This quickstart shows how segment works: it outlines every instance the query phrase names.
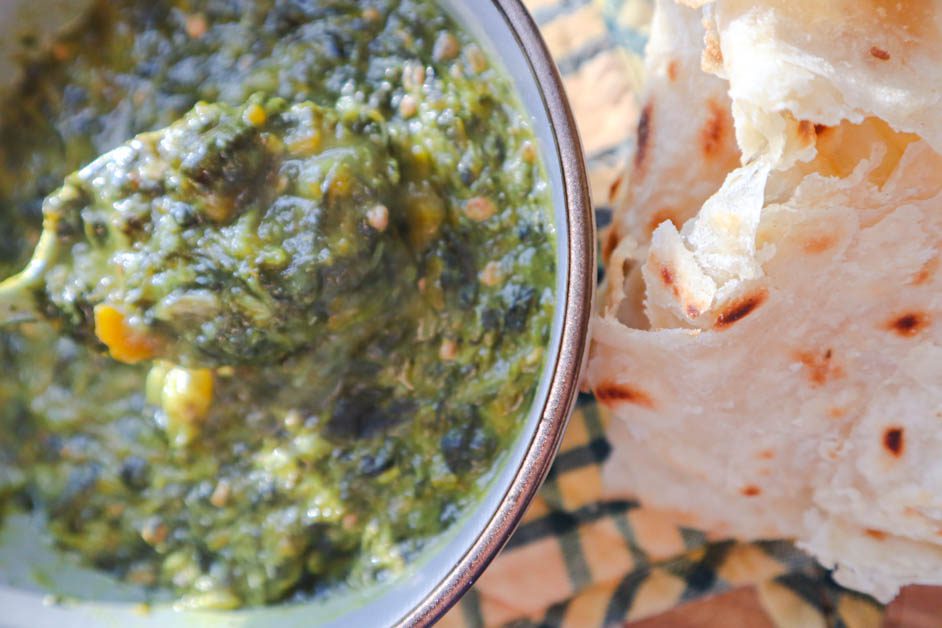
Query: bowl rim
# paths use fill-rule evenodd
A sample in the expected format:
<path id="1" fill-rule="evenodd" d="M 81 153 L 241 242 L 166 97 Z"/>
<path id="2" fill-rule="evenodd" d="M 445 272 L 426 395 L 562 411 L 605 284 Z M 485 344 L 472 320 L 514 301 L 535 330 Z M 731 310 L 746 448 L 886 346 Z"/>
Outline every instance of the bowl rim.
<path id="1" fill-rule="evenodd" d="M 533 18 L 520 0 L 490 0 L 501 15 L 526 59 L 551 124 L 551 132 L 562 173 L 568 256 L 563 309 L 563 326 L 549 387 L 537 426 L 528 444 L 524 457 L 498 507 L 473 543 L 447 575 L 423 600 L 398 622 L 399 626 L 428 626 L 443 616 L 473 585 L 507 542 L 548 473 L 559 447 L 578 395 L 582 371 L 586 356 L 596 274 L 596 237 L 584 153 L 573 113 L 567 97 L 561 75 Z"/>
<path id="2" fill-rule="evenodd" d="M 553 154 L 560 167 L 564 223 L 557 226 L 557 231 L 566 241 L 566 256 L 557 258 L 560 265 L 565 264 L 564 282 L 557 290 L 557 309 L 562 311 L 562 323 L 554 362 L 545 366 L 550 375 L 546 394 L 535 403 L 541 404 L 537 426 L 517 446 L 524 446 L 524 454 L 486 524 L 440 582 L 426 594 L 422 600 L 401 618 L 386 618 L 398 625 L 431 625 L 457 603 L 473 585 L 508 541 L 550 470 L 578 395 L 581 375 L 586 355 L 596 276 L 596 249 L 595 226 L 582 144 L 560 74 L 537 25 L 521 0 L 488 0 L 503 20 L 507 32 L 521 52 L 550 124 L 549 135 L 552 141 L 545 154 Z M 456 0 L 471 3 L 479 0 Z"/>

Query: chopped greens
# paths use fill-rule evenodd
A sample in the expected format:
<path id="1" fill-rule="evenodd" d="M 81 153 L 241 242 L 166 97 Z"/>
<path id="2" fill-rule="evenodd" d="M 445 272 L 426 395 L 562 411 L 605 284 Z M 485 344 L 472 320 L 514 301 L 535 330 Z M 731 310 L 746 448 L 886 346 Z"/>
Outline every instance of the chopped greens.
<path id="1" fill-rule="evenodd" d="M 0 512 L 33 508 L 45 513 L 54 543 L 87 563 L 149 589 L 171 590 L 187 608 L 230 608 L 302 599 L 396 575 L 472 502 L 523 424 L 541 373 L 554 305 L 554 235 L 546 179 L 532 129 L 508 79 L 434 0 L 99 0 L 82 25 L 56 42 L 47 57 L 28 63 L 21 87 L 0 106 L 0 276 L 12 275 L 26 263 L 42 228 L 42 200 L 79 169 L 86 193 L 71 245 L 73 268 L 51 279 L 46 306 L 66 315 L 59 323 L 34 322 L 0 330 Z M 142 140 L 138 183 L 99 177 L 94 157 L 180 119 L 197 121 L 195 129 L 181 131 L 168 170 L 147 173 L 145 163 L 161 149 Z M 138 185 L 138 200 L 113 208 L 105 201 L 127 184 Z M 110 275 L 117 260 L 129 274 L 103 286 L 90 278 Z"/>

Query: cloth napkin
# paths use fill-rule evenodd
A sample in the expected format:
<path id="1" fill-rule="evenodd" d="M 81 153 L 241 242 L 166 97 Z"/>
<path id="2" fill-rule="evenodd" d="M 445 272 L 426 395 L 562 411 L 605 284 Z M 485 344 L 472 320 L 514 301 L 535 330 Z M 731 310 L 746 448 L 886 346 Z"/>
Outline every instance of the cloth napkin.
<path id="1" fill-rule="evenodd" d="M 745 543 L 707 538 L 702 532 L 673 525 L 664 515 L 640 506 L 636 501 L 605 497 L 599 468 L 612 451 L 605 437 L 606 410 L 587 395 L 582 395 L 550 475 L 505 549 L 459 604 L 441 620 L 444 628 L 492 626 L 610 626 L 653 616 L 679 605 L 742 586 L 755 586 L 761 606 L 773 624 L 788 628 L 825 626 L 867 628 L 881 625 L 884 610 L 872 599 L 839 587 L 826 571 L 787 541 Z M 600 232 L 610 222 L 609 189 L 623 173 L 638 114 L 635 95 L 643 80 L 642 58 L 653 0 L 524 0 L 541 29 L 563 75 L 582 135 Z"/>

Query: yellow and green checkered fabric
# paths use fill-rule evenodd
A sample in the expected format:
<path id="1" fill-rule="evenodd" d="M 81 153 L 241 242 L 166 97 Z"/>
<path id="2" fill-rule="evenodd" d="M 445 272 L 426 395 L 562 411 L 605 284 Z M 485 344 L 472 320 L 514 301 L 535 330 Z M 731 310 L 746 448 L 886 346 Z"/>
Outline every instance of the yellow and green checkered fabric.
<path id="1" fill-rule="evenodd" d="M 881 626 L 883 611 L 872 599 L 840 588 L 814 561 L 785 541 L 746 543 L 708 539 L 701 531 L 673 526 L 663 514 L 643 508 L 635 501 L 606 499 L 602 492 L 600 466 L 611 452 L 605 436 L 606 412 L 588 396 L 582 396 L 549 477 L 507 547 L 454 610 L 441 621 L 443 627 L 514 626 L 609 626 L 652 616 L 690 601 L 742 586 L 755 585 L 761 605 L 775 625 L 791 628 L 823 626 L 865 628 Z M 653 0 L 526 0 L 564 76 L 586 150 L 594 199 L 606 202 L 610 185 L 621 173 L 638 115 L 635 94 L 643 79 L 642 55 Z M 600 205 L 596 209 L 600 229 L 610 221 L 611 209 Z"/>
<path id="2" fill-rule="evenodd" d="M 742 586 L 756 585 L 760 602 L 773 623 L 786 628 L 826 627 L 875 628 L 882 623 L 882 609 L 871 598 L 840 588 L 817 563 L 785 541 L 747 543 L 708 540 L 700 531 L 674 526 L 662 513 L 644 508 L 634 501 L 603 498 L 599 466 L 611 452 L 603 430 L 608 420 L 603 408 L 586 394 L 580 400 L 549 477 L 506 548 L 457 607 L 440 624 L 447 628 L 490 626 L 570 626 L 575 628 L 615 625 L 646 618 L 694 600 Z"/>

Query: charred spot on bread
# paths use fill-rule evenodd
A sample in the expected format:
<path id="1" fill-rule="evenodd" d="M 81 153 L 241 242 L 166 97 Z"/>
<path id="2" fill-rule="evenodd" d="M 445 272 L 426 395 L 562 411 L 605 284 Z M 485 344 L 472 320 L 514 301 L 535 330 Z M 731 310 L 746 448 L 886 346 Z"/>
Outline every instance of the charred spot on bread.
<path id="1" fill-rule="evenodd" d="M 933 277 L 939 266 L 939 257 L 934 257 L 925 263 L 913 277 L 912 282 L 915 285 L 922 285 L 928 283 Z"/>
<path id="2" fill-rule="evenodd" d="M 676 81 L 678 77 L 678 70 L 679 66 L 678 61 L 676 59 L 669 61 L 667 68 L 667 73 L 668 79 L 672 82 Z"/>
<path id="3" fill-rule="evenodd" d="M 663 265 L 660 270 L 660 277 L 663 283 L 667 286 L 672 286 L 674 283 L 674 277 L 671 269 Z"/>
<path id="4" fill-rule="evenodd" d="M 886 324 L 886 328 L 894 332 L 903 337 L 912 337 L 918 334 L 929 325 L 929 318 L 927 314 L 922 312 L 908 312 L 897 316 L 892 319 Z"/>
<path id="5" fill-rule="evenodd" d="M 651 217 L 648 224 L 649 235 L 653 233 L 663 222 L 670 222 L 677 230 L 680 227 L 679 222 L 676 217 L 675 213 L 671 208 L 665 207 L 656 211 Z"/>
<path id="6" fill-rule="evenodd" d="M 624 180 L 624 176 L 617 176 L 610 185 L 609 190 L 609 202 L 613 204 L 616 200 L 622 184 Z"/>
<path id="7" fill-rule="evenodd" d="M 645 392 L 635 387 L 625 384 L 613 382 L 607 382 L 599 385 L 595 388 L 595 395 L 598 400 L 608 405 L 616 403 L 631 403 L 651 409 L 653 409 L 655 405 L 652 398 Z"/>
<path id="8" fill-rule="evenodd" d="M 680 289 L 676 282 L 676 278 L 673 271 L 667 266 L 660 266 L 659 276 L 665 287 L 669 287 L 675 298 L 680 298 Z M 700 315 L 698 311 L 696 315 Z"/>
<path id="9" fill-rule="evenodd" d="M 709 111 L 706 122 L 702 129 L 700 134 L 701 148 L 705 157 L 710 157 L 719 152 L 723 144 L 725 136 L 731 129 L 728 110 L 712 99 L 707 102 L 707 106 Z"/>
<path id="10" fill-rule="evenodd" d="M 883 445 L 888 452 L 895 457 L 901 457 L 905 447 L 904 432 L 903 428 L 898 426 L 894 426 L 886 429 L 883 436 Z"/>
<path id="11" fill-rule="evenodd" d="M 822 386 L 832 379 L 838 378 L 844 375 L 843 369 L 832 362 L 833 354 L 833 350 L 829 348 L 820 353 L 812 351 L 800 351 L 796 352 L 795 357 L 803 366 L 812 387 L 818 387 Z"/>
<path id="12" fill-rule="evenodd" d="M 808 145 L 814 142 L 818 135 L 814 124 L 808 120 L 800 120 L 798 124 L 797 131 L 798 137 L 802 144 L 803 145 Z"/>
<path id="13" fill-rule="evenodd" d="M 810 254 L 820 254 L 825 252 L 834 246 L 837 242 L 837 237 L 833 234 L 828 233 L 811 237 L 806 240 L 803 245 L 803 250 Z"/>
<path id="14" fill-rule="evenodd" d="M 648 149 L 653 111 L 653 102 L 649 102 L 642 110 L 638 123 L 636 134 L 636 150 L 634 158 L 635 169 L 640 170 L 644 167 Z"/>
<path id="15" fill-rule="evenodd" d="M 715 327 L 718 329 L 724 329 L 741 320 L 753 312 L 766 301 L 768 294 L 765 289 L 729 304 L 719 315 L 716 320 Z"/>

